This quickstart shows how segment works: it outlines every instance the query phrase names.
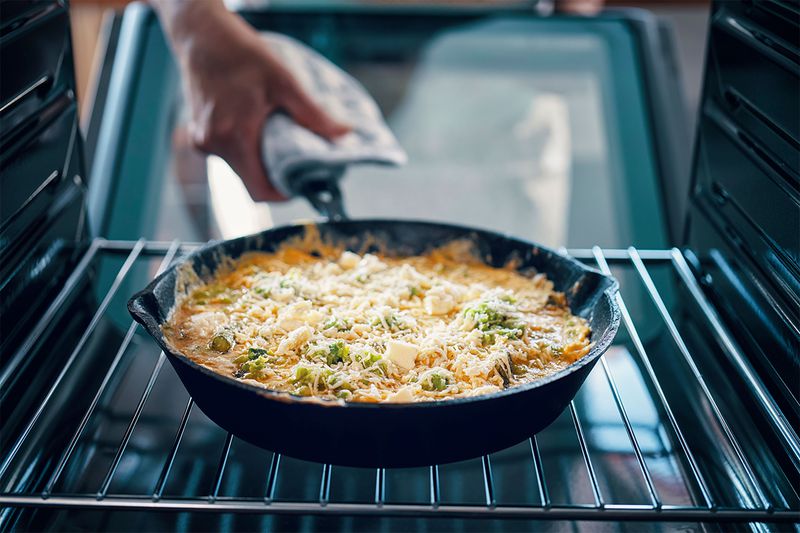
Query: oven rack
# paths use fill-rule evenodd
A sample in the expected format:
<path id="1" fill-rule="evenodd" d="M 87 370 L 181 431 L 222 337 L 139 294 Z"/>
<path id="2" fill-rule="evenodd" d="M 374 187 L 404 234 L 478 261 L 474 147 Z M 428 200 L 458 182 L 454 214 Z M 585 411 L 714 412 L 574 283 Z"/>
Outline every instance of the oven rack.
<path id="1" fill-rule="evenodd" d="M 797 488 L 778 494 L 759 466 L 761 459 L 749 453 L 720 406 L 721 400 L 708 384 L 651 273 L 651 269 L 668 267 L 680 291 L 705 323 L 705 333 L 718 345 L 746 387 L 745 392 L 756 404 L 791 466 L 800 471 L 800 439 L 724 325 L 680 249 L 652 250 L 594 248 L 561 250 L 610 274 L 612 267 L 624 267 L 637 273 L 626 282 L 641 284 L 644 288 L 704 400 L 708 417 L 720 428 L 720 436 L 731 453 L 735 481 L 728 486 L 729 495 L 719 498 L 720 488 L 710 482 L 705 454 L 690 446 L 686 435 L 693 429 L 680 424 L 664 386 L 665 378 L 656 371 L 622 291 L 617 300 L 622 312 L 622 328 L 627 335 L 680 466 L 679 470 L 691 499 L 688 505 L 665 504 L 629 415 L 614 374 L 604 355 L 594 372 L 602 371 L 631 446 L 649 504 L 633 504 L 613 500 L 601 489 L 600 476 L 584 426 L 573 401 L 568 408 L 594 501 L 588 504 L 560 504 L 551 499 L 543 466 L 548 458 L 543 455 L 536 437 L 529 438 L 529 468 L 536 481 L 538 500 L 530 505 L 506 505 L 496 499 L 491 455 L 481 457 L 484 501 L 480 504 L 441 501 L 439 465 L 429 466 L 427 503 L 398 503 L 386 500 L 386 469 L 374 470 L 374 496 L 370 502 L 346 503 L 331 500 L 331 478 L 337 466 L 319 465 L 318 498 L 287 500 L 274 497 L 278 480 L 284 472 L 281 454 L 272 454 L 261 499 L 225 495 L 222 482 L 235 437 L 228 433 L 219 456 L 205 459 L 217 465 L 209 491 L 196 497 L 175 497 L 164 494 L 194 406 L 191 397 L 183 406 L 171 446 L 164 449 L 159 478 L 150 491 L 137 494 L 118 494 L 110 487 L 167 357 L 161 352 L 139 396 L 138 402 L 101 483 L 93 493 L 63 493 L 55 490 L 74 456 L 79 442 L 102 400 L 111 390 L 139 325 L 131 322 L 100 384 L 76 427 L 68 428 L 69 442 L 57 456 L 57 460 L 33 466 L 24 464 L 33 436 L 44 422 L 43 415 L 71 368 L 79 359 L 126 277 L 137 262 L 160 258 L 160 271 L 176 258 L 199 247 L 198 243 L 105 240 L 99 237 L 90 242 L 76 268 L 43 316 L 8 362 L 0 379 L 1 390 L 27 353 L 39 341 L 51 321 L 64 311 L 65 304 L 91 273 L 91 266 L 101 255 L 125 258 L 69 358 L 23 430 L 0 453 L 0 518 L 7 517 L 20 508 L 234 513 L 389 517 L 560 520 L 594 520 L 784 522 L 800 522 Z M 41 479 L 35 491 L 16 488 L 21 477 Z M 33 477 L 30 469 L 40 470 Z"/>

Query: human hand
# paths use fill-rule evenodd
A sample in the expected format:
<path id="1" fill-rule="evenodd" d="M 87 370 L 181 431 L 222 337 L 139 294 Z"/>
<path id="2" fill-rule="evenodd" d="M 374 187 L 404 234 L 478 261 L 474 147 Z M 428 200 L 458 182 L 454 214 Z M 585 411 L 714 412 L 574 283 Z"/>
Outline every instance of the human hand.
<path id="1" fill-rule="evenodd" d="M 602 10 L 605 0 L 556 0 L 555 7 L 556 11 L 563 13 L 577 14 L 582 15 L 594 15 L 598 13 Z"/>
<path id="2" fill-rule="evenodd" d="M 299 124 L 323 137 L 330 139 L 348 132 L 349 128 L 331 117 L 310 98 L 291 74 L 270 51 L 254 29 L 237 15 L 228 11 L 220 0 L 152 0 L 167 32 L 180 65 L 184 90 L 190 108 L 189 136 L 193 144 L 202 151 L 218 155 L 227 161 L 242 180 L 251 196 L 256 201 L 286 200 L 269 180 L 261 158 L 261 135 L 266 118 L 277 110 L 284 110 Z"/>

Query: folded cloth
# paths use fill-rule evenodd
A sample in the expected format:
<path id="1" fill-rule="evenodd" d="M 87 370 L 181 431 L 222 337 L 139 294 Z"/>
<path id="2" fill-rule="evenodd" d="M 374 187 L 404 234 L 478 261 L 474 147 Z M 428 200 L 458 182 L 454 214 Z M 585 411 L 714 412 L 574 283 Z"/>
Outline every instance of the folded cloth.
<path id="1" fill-rule="evenodd" d="M 375 101 L 359 82 L 316 52 L 298 41 L 283 35 L 268 32 L 262 34 L 263 39 L 295 77 L 313 100 L 332 116 L 352 127 L 352 131 L 332 141 L 327 140 L 300 126 L 285 113 L 275 113 L 267 119 L 263 132 L 262 155 L 268 174 L 278 189 L 288 197 L 298 194 L 301 184 L 308 180 L 338 180 L 348 165 L 359 163 L 369 163 L 398 166 L 406 162 L 406 154 L 385 122 Z"/>

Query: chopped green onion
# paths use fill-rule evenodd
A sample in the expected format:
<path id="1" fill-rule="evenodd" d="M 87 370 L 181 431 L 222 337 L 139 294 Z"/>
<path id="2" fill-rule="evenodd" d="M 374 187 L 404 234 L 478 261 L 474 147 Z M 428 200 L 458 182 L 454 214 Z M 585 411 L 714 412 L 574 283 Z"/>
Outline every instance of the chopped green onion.
<path id="1" fill-rule="evenodd" d="M 234 337 L 232 332 L 228 329 L 223 329 L 214 334 L 209 344 L 209 349 L 222 353 L 226 353 L 234 346 Z"/>
<path id="2" fill-rule="evenodd" d="M 339 390 L 336 395 L 337 397 L 346 401 L 352 398 L 353 395 L 351 391 L 347 390 Z"/>
<path id="3" fill-rule="evenodd" d="M 323 329 L 329 329 L 334 328 L 338 331 L 346 331 L 352 328 L 352 324 L 348 320 L 339 318 L 338 317 L 334 317 L 324 324 Z"/>

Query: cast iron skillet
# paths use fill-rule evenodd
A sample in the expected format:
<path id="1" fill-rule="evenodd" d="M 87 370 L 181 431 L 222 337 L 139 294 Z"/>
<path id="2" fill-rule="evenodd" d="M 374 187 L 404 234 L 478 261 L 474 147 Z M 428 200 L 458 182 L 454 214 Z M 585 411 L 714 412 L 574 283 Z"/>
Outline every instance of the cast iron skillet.
<path id="1" fill-rule="evenodd" d="M 572 312 L 588 319 L 591 329 L 593 346 L 587 355 L 564 370 L 541 380 L 487 395 L 436 402 L 397 404 L 339 403 L 316 400 L 258 388 L 210 371 L 169 348 L 160 330 L 175 302 L 178 264 L 174 264 L 128 302 L 129 310 L 161 347 L 199 408 L 222 428 L 255 445 L 304 460 L 358 467 L 410 467 L 458 461 L 497 451 L 516 444 L 547 427 L 565 409 L 617 332 L 620 314 L 614 298 L 619 286 L 616 281 L 574 260 L 535 244 L 488 231 L 438 223 L 392 220 L 345 220 L 336 183 L 302 191 L 330 221 L 316 224 L 323 239 L 345 244 L 352 249 L 359 249 L 367 237 L 379 239 L 385 250 L 399 254 L 417 254 L 456 239 L 471 239 L 489 265 L 501 266 L 512 256 L 521 259 L 519 270 L 544 272 L 567 297 Z M 209 243 L 184 259 L 202 276 L 211 276 L 223 256 L 235 258 L 251 250 L 272 251 L 287 239 L 301 235 L 306 229 L 304 225 L 276 227 L 258 234 L 227 241 Z"/>

